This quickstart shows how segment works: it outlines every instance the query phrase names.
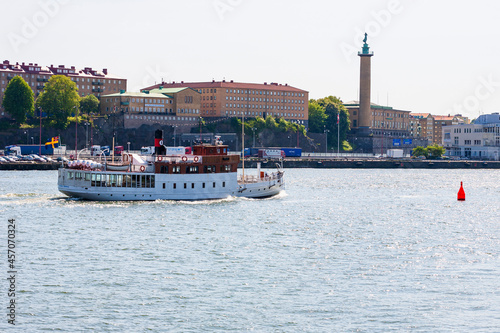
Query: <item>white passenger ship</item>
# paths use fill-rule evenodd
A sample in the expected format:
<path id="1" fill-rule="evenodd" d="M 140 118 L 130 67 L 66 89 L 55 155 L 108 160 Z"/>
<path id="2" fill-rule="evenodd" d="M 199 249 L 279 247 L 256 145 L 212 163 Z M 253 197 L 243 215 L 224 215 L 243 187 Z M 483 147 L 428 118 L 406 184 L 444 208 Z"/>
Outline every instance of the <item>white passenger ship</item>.
<path id="1" fill-rule="evenodd" d="M 59 191 L 69 196 L 90 200 L 107 201 L 154 200 L 199 200 L 220 199 L 230 197 L 264 198 L 276 195 L 285 188 L 282 168 L 268 175 L 258 168 L 257 175 L 238 175 L 237 170 L 240 159 L 239 155 L 229 155 L 227 146 L 217 141 L 214 145 L 208 144 L 194 145 L 192 154 L 167 156 L 159 154 L 145 157 L 134 154 L 123 154 L 121 164 L 101 164 L 89 161 L 74 161 L 69 163 L 67 167 L 58 169 L 58 187 Z M 158 141 L 154 145 L 158 147 Z"/>

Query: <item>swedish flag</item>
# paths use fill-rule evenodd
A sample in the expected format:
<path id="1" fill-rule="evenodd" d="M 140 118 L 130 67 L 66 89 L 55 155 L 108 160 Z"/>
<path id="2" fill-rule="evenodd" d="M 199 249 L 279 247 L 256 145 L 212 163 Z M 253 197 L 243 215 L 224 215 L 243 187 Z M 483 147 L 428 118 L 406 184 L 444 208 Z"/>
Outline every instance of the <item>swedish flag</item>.
<path id="1" fill-rule="evenodd" d="M 52 148 L 55 148 L 59 146 L 59 137 L 52 137 L 51 141 L 47 141 L 45 144 L 45 146 L 52 145 Z"/>

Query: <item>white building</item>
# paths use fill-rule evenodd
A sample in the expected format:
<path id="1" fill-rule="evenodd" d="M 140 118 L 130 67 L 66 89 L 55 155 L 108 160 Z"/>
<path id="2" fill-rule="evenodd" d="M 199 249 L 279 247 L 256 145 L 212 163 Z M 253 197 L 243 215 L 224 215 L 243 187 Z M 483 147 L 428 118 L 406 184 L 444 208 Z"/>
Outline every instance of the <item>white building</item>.
<path id="1" fill-rule="evenodd" d="M 443 146 L 446 150 L 446 156 L 466 157 L 471 159 L 492 160 L 499 160 L 500 156 L 500 117 L 499 113 L 491 113 L 493 114 L 482 115 L 475 120 L 473 124 L 463 124 L 447 126 L 442 127 Z"/>

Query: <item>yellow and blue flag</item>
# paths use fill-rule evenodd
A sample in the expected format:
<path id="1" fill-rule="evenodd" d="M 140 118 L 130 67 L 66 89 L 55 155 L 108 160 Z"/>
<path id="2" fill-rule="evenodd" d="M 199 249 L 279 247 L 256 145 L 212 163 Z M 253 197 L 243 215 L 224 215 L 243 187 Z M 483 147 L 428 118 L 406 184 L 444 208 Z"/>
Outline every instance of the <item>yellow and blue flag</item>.
<path id="1" fill-rule="evenodd" d="M 45 144 L 45 146 L 52 145 L 52 148 L 55 148 L 59 146 L 59 137 L 52 137 L 51 141 L 47 141 Z"/>

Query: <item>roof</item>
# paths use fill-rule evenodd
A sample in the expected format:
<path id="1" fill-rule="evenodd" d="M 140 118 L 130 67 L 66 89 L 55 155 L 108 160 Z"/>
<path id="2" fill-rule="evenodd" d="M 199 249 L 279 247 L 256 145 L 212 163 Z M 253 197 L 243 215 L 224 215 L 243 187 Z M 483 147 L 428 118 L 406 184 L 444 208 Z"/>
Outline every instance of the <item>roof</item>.
<path id="1" fill-rule="evenodd" d="M 117 93 L 105 95 L 102 95 L 101 98 L 110 97 L 132 97 L 159 98 L 163 98 L 168 97 L 166 98 L 171 98 L 173 97 L 165 94 L 150 93 L 136 92 L 125 92 L 123 93 Z"/>
<path id="2" fill-rule="evenodd" d="M 161 86 L 158 88 L 149 90 L 151 94 L 152 93 L 156 93 L 165 94 L 171 93 L 174 94 L 184 90 L 189 89 L 188 87 L 172 87 L 168 88 L 162 87 Z"/>
<path id="3" fill-rule="evenodd" d="M 435 115 L 437 116 L 433 116 L 434 120 L 442 121 L 446 121 L 447 120 L 451 121 L 456 117 L 454 116 L 443 116 Z"/>
<path id="4" fill-rule="evenodd" d="M 430 116 L 430 113 L 410 113 L 410 117 L 411 116 L 415 118 L 426 118 Z"/>
<path id="5" fill-rule="evenodd" d="M 10 63 L 7 59 L 0 64 L 0 71 L 11 72 L 14 74 L 20 73 L 46 75 L 64 75 L 72 77 L 81 77 L 111 79 L 124 79 L 108 73 L 107 68 L 100 71 L 95 70 L 89 67 L 87 67 L 81 70 L 77 70 L 75 66 L 67 67 L 63 65 L 55 66 L 52 65 L 48 66 L 44 66 L 34 63 L 15 63 L 17 64 Z"/>
<path id="6" fill-rule="evenodd" d="M 387 106 L 383 106 L 373 103 L 370 104 L 370 105 L 372 109 L 378 109 L 393 110 L 393 107 Z M 359 107 L 359 101 L 356 101 L 354 100 L 346 103 L 342 103 L 347 107 Z M 394 108 L 394 111 L 402 111 L 407 112 L 409 111 L 399 110 L 395 110 Z"/>
<path id="7" fill-rule="evenodd" d="M 307 91 L 290 86 L 288 84 L 268 83 L 261 84 L 255 83 L 246 83 L 230 81 L 228 82 L 224 81 L 198 82 L 183 82 L 185 81 L 168 83 L 163 82 L 159 84 L 145 88 L 143 89 L 150 90 L 163 86 L 163 89 L 178 87 L 189 87 L 194 89 L 209 88 L 225 88 L 248 89 L 271 90 L 276 90 L 290 92 L 296 92 L 307 93 Z"/>

